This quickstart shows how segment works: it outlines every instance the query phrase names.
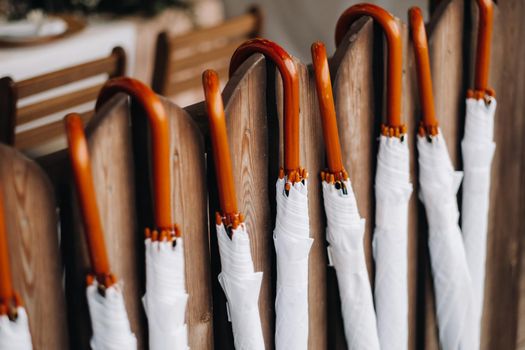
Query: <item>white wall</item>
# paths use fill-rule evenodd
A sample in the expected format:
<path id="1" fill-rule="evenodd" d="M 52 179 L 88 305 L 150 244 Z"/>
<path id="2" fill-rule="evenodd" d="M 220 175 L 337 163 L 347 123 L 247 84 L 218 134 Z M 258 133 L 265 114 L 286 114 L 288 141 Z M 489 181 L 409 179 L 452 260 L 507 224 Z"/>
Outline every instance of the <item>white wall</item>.
<path id="1" fill-rule="evenodd" d="M 255 3 L 261 7 L 264 14 L 264 37 L 277 42 L 291 54 L 297 57 L 306 63 L 310 62 L 310 44 L 317 40 L 323 41 L 327 46 L 327 50 L 330 55 L 335 50 L 334 39 L 334 31 L 337 20 L 343 11 L 354 4 L 363 1 L 348 0 L 344 1 L 340 0 L 256 0 L 252 1 L 242 0 L 224 0 L 226 17 L 231 17 L 243 13 L 250 4 Z M 378 4 L 406 22 L 408 9 L 412 6 L 420 6 L 426 14 L 428 10 L 428 0 L 371 0 L 367 2 Z"/>

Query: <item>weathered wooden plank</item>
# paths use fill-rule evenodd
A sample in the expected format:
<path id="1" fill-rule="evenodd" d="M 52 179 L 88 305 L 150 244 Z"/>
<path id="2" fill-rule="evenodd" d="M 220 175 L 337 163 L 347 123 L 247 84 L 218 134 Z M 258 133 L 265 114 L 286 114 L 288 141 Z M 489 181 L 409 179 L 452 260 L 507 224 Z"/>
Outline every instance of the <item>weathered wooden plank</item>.
<path id="1" fill-rule="evenodd" d="M 135 196 L 133 172 L 132 143 L 129 125 L 129 104 L 123 96 L 107 104 L 101 111 L 97 112 L 87 127 L 86 133 L 91 160 L 93 178 L 100 216 L 104 230 L 106 246 L 112 271 L 123 285 L 124 298 L 132 330 L 137 337 L 139 349 L 144 349 L 147 345 L 145 315 L 140 301 L 144 288 L 144 259 L 142 233 L 138 228 L 135 216 Z M 89 258 L 74 186 L 70 186 L 73 194 L 70 204 L 75 208 L 68 214 L 67 209 L 63 210 L 64 216 L 73 215 L 68 221 L 73 225 L 63 231 L 67 237 L 68 269 L 67 280 L 72 329 L 72 347 L 80 349 L 89 349 L 89 341 L 92 334 L 85 292 L 85 278 L 90 269 Z"/>
<path id="2" fill-rule="evenodd" d="M 373 213 L 374 209 L 373 192 L 373 174 L 375 167 L 376 144 L 373 140 L 377 131 L 375 120 L 373 77 L 373 25 L 370 19 L 362 19 L 350 29 L 331 60 L 331 74 L 333 78 L 333 87 L 337 118 L 344 165 L 349 174 L 353 187 L 360 216 L 366 219 L 364 242 L 366 260 L 372 285 L 374 276 L 373 271 L 373 260 L 371 246 L 373 227 Z M 331 331 L 330 338 L 330 347 L 336 349 L 347 349 L 340 311 L 339 293 L 334 293 L 329 300 L 334 305 L 330 307 L 329 323 Z M 335 280 L 335 273 L 331 273 L 333 279 Z"/>
<path id="3" fill-rule="evenodd" d="M 270 116 L 267 109 L 267 83 L 266 64 L 262 55 L 252 55 L 237 71 L 227 84 L 223 93 L 227 121 L 228 137 L 231 149 L 232 163 L 239 209 L 244 215 L 251 238 L 251 249 L 255 270 L 263 272 L 263 278 L 259 299 L 259 307 L 266 349 L 274 349 L 274 327 L 275 269 L 275 256 L 272 235 L 274 224 L 275 206 L 274 191 L 277 169 L 269 163 L 276 160 L 275 145 L 270 138 L 270 125 L 275 124 L 275 117 Z M 225 343 L 225 334 L 218 338 L 216 333 L 217 348 L 233 348 L 233 338 L 229 337 L 230 344 Z M 218 300 L 219 305 L 214 305 L 222 311 L 218 317 L 224 318 L 224 298 Z M 212 229 L 212 249 L 217 250 L 217 245 Z M 210 208 L 210 212 L 215 212 L 218 208 L 216 200 L 214 208 Z"/>
<path id="4" fill-rule="evenodd" d="M 187 112 L 164 98 L 162 100 L 170 118 L 171 136 L 171 169 L 173 206 L 175 222 L 180 226 L 184 239 L 186 283 L 189 296 L 187 310 L 187 322 L 189 334 L 189 346 L 193 349 L 213 349 L 213 319 L 210 253 L 209 241 L 205 146 L 203 137 L 198 128 Z"/>
<path id="5" fill-rule="evenodd" d="M 328 262 L 326 248 L 325 219 L 320 172 L 325 170 L 325 152 L 322 129 L 322 121 L 320 115 L 313 71 L 309 71 L 305 65 L 297 61 L 296 62 L 300 75 L 300 118 L 301 163 L 307 170 L 309 174 L 308 181 L 308 202 L 310 225 L 310 236 L 314 239 L 309 256 L 309 286 L 308 290 L 309 310 L 309 349 L 328 349 L 328 315 L 327 292 L 327 278 Z"/>
<path id="6" fill-rule="evenodd" d="M 59 234 L 57 230 L 57 216 L 54 192 L 50 182 L 43 171 L 38 165 L 10 147 L 0 144 L 0 184 L 3 194 L 5 215 L 8 237 L 9 257 L 14 287 L 23 299 L 28 314 L 34 349 L 68 349 L 68 339 L 65 296 L 62 282 L 63 268 L 59 245 Z"/>
<path id="7" fill-rule="evenodd" d="M 441 131 L 447 142 L 448 149 L 453 165 L 457 169 L 460 163 L 460 144 L 464 121 L 465 105 L 464 101 L 465 93 L 463 48 L 464 42 L 463 37 L 464 29 L 464 0 L 450 0 L 441 2 L 431 18 L 428 28 L 428 35 L 433 87 L 436 110 L 436 115 L 439 119 Z M 422 234 L 420 264 L 425 264 L 420 289 L 424 310 L 424 328 L 419 329 L 424 333 L 419 335 L 425 349 L 439 349 L 438 326 L 436 318 L 435 301 L 428 248 L 428 232 L 426 229 Z"/>
<path id="8" fill-rule="evenodd" d="M 520 277 L 524 275 L 520 268 L 525 228 L 523 213 L 523 175 L 525 161 L 523 157 L 525 125 L 525 86 L 521 78 L 525 73 L 525 45 L 522 39 L 525 28 L 523 21 L 525 14 L 525 3 L 518 0 L 500 0 L 495 4 L 494 15 L 494 26 L 489 84 L 496 90 L 498 103 L 495 119 L 494 136 L 496 147 L 492 168 L 485 290 L 484 315 L 482 325 L 482 340 L 481 349 L 510 349 L 516 347 L 517 332 L 519 316 L 524 317 L 518 313 Z M 472 23 L 469 67 L 474 67 L 478 13 L 476 4 L 472 2 L 469 13 Z M 473 81 L 472 68 L 469 80 Z"/>

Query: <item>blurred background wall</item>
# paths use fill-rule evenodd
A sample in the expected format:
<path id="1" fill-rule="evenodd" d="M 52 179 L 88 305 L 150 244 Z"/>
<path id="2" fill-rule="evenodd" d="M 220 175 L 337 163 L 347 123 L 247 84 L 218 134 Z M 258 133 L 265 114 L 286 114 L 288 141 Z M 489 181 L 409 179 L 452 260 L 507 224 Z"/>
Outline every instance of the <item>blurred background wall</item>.
<path id="1" fill-rule="evenodd" d="M 265 20 L 263 31 L 264 36 L 271 40 L 275 40 L 289 52 L 304 62 L 310 62 L 310 46 L 313 41 L 320 40 L 326 44 L 328 52 L 333 52 L 335 48 L 333 35 L 337 19 L 344 10 L 354 4 L 364 2 L 360 0 L 256 0 L 252 1 L 242 0 L 224 0 L 226 18 L 242 14 L 250 3 L 257 3 L 263 11 Z M 426 16 L 428 16 L 429 0 L 368 0 L 367 2 L 374 3 L 385 8 L 406 22 L 408 9 L 412 6 L 418 6 L 424 10 Z"/>

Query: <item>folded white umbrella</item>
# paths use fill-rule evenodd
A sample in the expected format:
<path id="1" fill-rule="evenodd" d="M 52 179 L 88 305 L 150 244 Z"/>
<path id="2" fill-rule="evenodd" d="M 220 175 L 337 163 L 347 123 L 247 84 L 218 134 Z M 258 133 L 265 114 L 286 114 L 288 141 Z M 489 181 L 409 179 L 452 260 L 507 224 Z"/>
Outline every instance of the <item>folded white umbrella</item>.
<path id="1" fill-rule="evenodd" d="M 406 138 L 382 136 L 379 139 L 379 147 L 377 159 L 377 169 L 375 183 L 376 211 L 374 235 L 373 240 L 373 253 L 376 264 L 375 288 L 374 292 L 376 305 L 378 330 L 381 348 L 390 349 L 406 349 L 408 342 L 408 304 L 407 235 L 408 203 L 412 190 L 409 171 L 409 152 Z"/>
<path id="2" fill-rule="evenodd" d="M 153 350 L 184 350 L 189 349 L 187 335 L 187 328 L 185 322 L 188 295 L 185 286 L 184 249 L 183 238 L 179 237 L 174 240 L 145 238 L 146 258 L 146 293 L 143 299 L 144 307 L 148 318 L 149 340 L 149 348 Z"/>
<path id="3" fill-rule="evenodd" d="M 491 166 L 496 145 L 493 141 L 494 119 L 497 104 L 495 98 L 486 95 L 485 99 L 467 98 L 466 103 L 466 116 L 464 137 L 461 144 L 464 168 L 464 174 L 462 198 L 461 224 L 466 255 L 473 285 L 473 303 L 476 331 L 472 336 L 479 344 L 484 295 L 486 255 L 487 235 L 488 225 Z"/>
<path id="4" fill-rule="evenodd" d="M 370 282 L 365 259 L 363 242 L 365 227 L 365 219 L 361 218 L 358 212 L 356 201 L 350 181 L 346 180 L 342 183 L 344 187 L 337 188 L 335 183 L 322 182 L 324 203 L 327 220 L 327 240 L 330 244 L 328 248 L 330 260 L 336 271 L 339 288 L 346 340 L 348 349 L 379 349 L 379 341 L 377 331 L 376 319 Z"/>
<path id="5" fill-rule="evenodd" d="M 418 136 L 420 198 L 425 207 L 429 229 L 429 235 L 428 242 L 436 302 L 436 308 L 440 342 L 443 349 L 473 349 L 472 328 L 476 324 L 472 318 L 473 296 L 472 283 L 465 253 L 461 231 L 459 225 L 459 213 L 456 194 L 462 179 L 462 172 L 454 170 L 447 149 L 445 140 L 440 130 L 437 135 L 432 137 Z"/>
<path id="6" fill-rule="evenodd" d="M 309 320 L 308 315 L 308 258 L 313 239 L 310 239 L 307 193 L 307 180 L 293 184 L 286 176 L 277 180 L 276 189 L 277 212 L 275 229 L 273 238 L 276 251 L 277 268 L 276 307 L 276 328 L 275 341 L 277 349 L 307 349 Z M 290 185 L 290 191 L 285 190 L 285 183 Z"/>
<path id="7" fill-rule="evenodd" d="M 217 276 L 227 298 L 229 317 L 232 323 L 235 346 L 236 350 L 247 349 L 265 349 L 261 325 L 258 302 L 263 274 L 262 272 L 255 272 L 250 249 L 250 239 L 244 223 L 240 224 L 236 229 L 232 229 L 230 238 L 223 223 L 216 225 L 221 263 L 221 273 Z"/>
<path id="8" fill-rule="evenodd" d="M 90 345 L 93 350 L 114 350 L 137 349 L 137 342 L 135 336 L 131 330 L 129 321 L 125 307 L 124 300 L 121 288 L 118 284 L 114 284 L 108 288 L 104 288 L 102 293 L 97 281 L 93 279 L 93 283 L 88 286 L 86 291 L 93 333 Z"/>
<path id="9" fill-rule="evenodd" d="M 24 307 L 19 306 L 16 310 L 16 318 L 12 320 L 9 319 L 8 315 L 0 315 L 0 350 L 32 350 L 32 346 L 31 335 L 29 329 L 29 324 L 27 314 Z"/>

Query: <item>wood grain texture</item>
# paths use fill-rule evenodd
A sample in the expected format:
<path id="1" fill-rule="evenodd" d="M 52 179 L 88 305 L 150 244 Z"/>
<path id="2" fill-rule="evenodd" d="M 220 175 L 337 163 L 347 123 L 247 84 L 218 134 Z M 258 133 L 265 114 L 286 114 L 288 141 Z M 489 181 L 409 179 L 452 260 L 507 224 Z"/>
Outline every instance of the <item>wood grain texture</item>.
<path id="1" fill-rule="evenodd" d="M 442 134 L 447 142 L 447 148 L 454 166 L 457 170 L 461 162 L 460 149 L 461 137 L 464 123 L 465 103 L 464 58 L 463 54 L 464 40 L 463 36 L 464 20 L 464 0 L 450 0 L 441 2 L 432 16 L 428 28 L 429 46 L 434 96 L 437 116 Z M 418 336 L 424 343 L 424 348 L 430 350 L 439 350 L 438 326 L 436 318 L 435 299 L 428 247 L 428 230 L 423 230 L 421 240 L 420 264 L 424 264 L 421 278 L 420 291 L 424 309 L 424 328 L 419 329 L 424 333 Z M 423 214 L 422 220 L 426 219 Z"/>
<path id="2" fill-rule="evenodd" d="M 367 221 L 364 241 L 368 267 L 372 268 L 371 239 L 373 230 L 375 198 L 373 188 L 377 148 L 376 138 L 379 134 L 380 116 L 385 109 L 384 99 L 383 78 L 376 73 L 385 70 L 376 68 L 384 66 L 384 62 L 373 60 L 375 56 L 382 57 L 383 48 L 382 39 L 382 32 L 373 30 L 372 22 L 360 19 L 350 30 L 334 55 L 332 62 L 332 73 L 335 77 L 334 82 L 334 90 L 336 102 L 336 110 L 345 166 L 349 172 L 350 178 L 353 184 L 360 213 Z M 418 260 L 420 247 L 419 240 L 419 217 L 421 209 L 416 196 L 412 195 L 409 203 L 408 226 L 408 247 L 407 256 L 408 260 L 409 330 L 409 349 L 420 348 L 417 341 L 418 327 L 418 297 L 419 267 Z M 415 64 L 412 52 L 408 46 L 408 27 L 398 19 L 402 31 L 403 45 L 403 99 L 402 103 L 403 119 L 408 128 L 411 182 L 414 187 L 413 193 L 417 193 L 417 187 L 415 147 L 415 131 L 416 121 L 414 104 L 417 100 L 416 92 Z"/>
<path id="3" fill-rule="evenodd" d="M 64 297 L 62 262 L 59 245 L 59 234 L 57 230 L 57 216 L 55 198 L 51 184 L 43 171 L 38 165 L 10 147 L 0 144 L 0 183 L 4 196 L 5 219 L 7 227 L 9 252 L 14 288 L 22 296 L 28 315 L 34 349 L 68 349 L 68 340 L 65 295 Z"/>
<path id="4" fill-rule="evenodd" d="M 373 260 L 371 247 L 373 227 L 373 213 L 374 209 L 373 194 L 373 174 L 375 167 L 376 144 L 372 141 L 376 131 L 373 80 L 373 27 L 372 20 L 362 18 L 350 30 L 333 56 L 331 63 L 331 71 L 338 126 L 343 158 L 343 164 L 348 172 L 356 198 L 358 209 L 361 217 L 366 218 L 364 241 L 365 254 L 372 286 L 374 277 L 373 270 Z M 347 349 L 340 309 L 339 293 L 335 292 L 329 300 L 333 305 L 329 318 L 331 347 L 335 349 Z M 331 276 L 335 280 L 335 272 L 331 272 Z"/>
<path id="5" fill-rule="evenodd" d="M 166 99 L 162 100 L 170 118 L 172 195 L 175 221 L 181 229 L 184 240 L 186 283 L 189 296 L 187 310 L 187 322 L 189 333 L 189 345 L 191 349 L 204 350 L 213 349 L 213 316 L 212 301 L 210 255 L 208 228 L 205 144 L 197 126 L 186 112 Z"/>
<path id="6" fill-rule="evenodd" d="M 144 260 L 142 232 L 138 227 L 135 217 L 135 196 L 133 172 L 132 144 L 129 120 L 129 105 L 124 96 L 110 102 L 95 115 L 87 127 L 86 134 L 91 159 L 92 173 L 100 216 L 102 223 L 111 270 L 122 284 L 125 303 L 132 330 L 137 337 L 139 349 L 145 349 L 147 344 L 146 331 L 146 320 L 141 301 L 144 289 Z M 73 193 L 71 204 L 75 209 L 71 213 L 73 226 L 67 231 L 70 257 L 70 269 L 67 278 L 70 298 L 69 302 L 74 311 L 72 313 L 74 320 L 70 320 L 74 328 L 72 334 L 72 347 L 79 349 L 89 349 L 89 341 L 92 334 L 85 292 L 85 278 L 90 269 L 89 257 L 80 214 L 74 188 L 71 183 L 71 189 Z"/>
<path id="7" fill-rule="evenodd" d="M 320 174 L 326 167 L 322 128 L 322 120 L 320 115 L 313 71 L 297 60 L 295 60 L 300 76 L 300 156 L 302 166 L 308 171 L 308 201 L 310 229 L 310 237 L 314 239 L 310 252 L 309 259 L 308 291 L 309 311 L 309 336 L 308 349 L 323 349 L 328 348 L 328 315 L 327 292 L 327 279 L 328 261 L 326 248 L 327 244 L 325 232 L 326 223 L 324 211 Z"/>
<path id="8" fill-rule="evenodd" d="M 482 324 L 482 340 L 481 349 L 510 349 L 516 347 L 518 322 L 522 323 L 525 315 L 519 313 L 520 293 L 520 277 L 524 278 L 524 271 L 520 271 L 520 260 L 523 256 L 525 224 L 523 217 L 524 200 L 523 191 L 525 163 L 524 155 L 525 111 L 525 84 L 522 78 L 525 73 L 525 45 L 523 41 L 525 8 L 525 2 L 517 0 L 500 0 L 495 4 L 494 15 L 494 26 L 489 84 L 496 90 L 498 105 L 495 118 L 494 136 L 496 147 L 492 168 L 485 290 L 484 314 Z M 471 40 L 469 68 L 474 67 L 474 55 L 476 46 L 477 10 L 475 3 L 471 3 L 468 13 L 472 24 L 470 35 Z M 472 68 L 469 81 L 473 81 Z"/>
<path id="9" fill-rule="evenodd" d="M 237 71 L 227 84 L 223 93 L 229 141 L 231 151 L 234 181 L 236 188 L 239 211 L 245 215 L 245 220 L 251 241 L 251 250 L 255 271 L 263 271 L 263 279 L 259 299 L 259 308 L 266 349 L 274 349 L 275 314 L 274 309 L 275 287 L 275 256 L 272 236 L 274 226 L 276 169 L 269 164 L 276 156 L 272 149 L 275 150 L 275 145 L 270 139 L 270 125 L 275 122 L 275 117 L 270 116 L 267 109 L 267 66 L 263 56 L 258 54 L 249 58 Z M 217 348 L 233 348 L 233 343 L 226 343 L 223 335 L 216 344 Z M 224 321 L 224 299 L 220 299 L 218 306 L 222 312 L 218 316 Z M 210 213 L 216 212 L 218 205 L 210 200 Z M 215 237 L 212 238 L 212 248 L 217 251 L 217 243 Z M 234 340 L 228 335 L 229 341 Z M 216 235 L 213 228 L 212 235 Z"/>

